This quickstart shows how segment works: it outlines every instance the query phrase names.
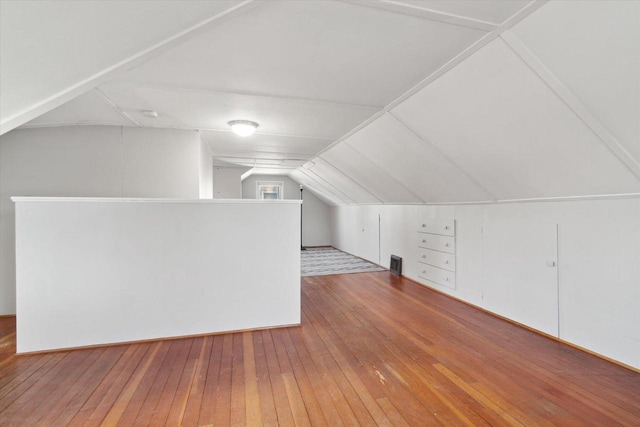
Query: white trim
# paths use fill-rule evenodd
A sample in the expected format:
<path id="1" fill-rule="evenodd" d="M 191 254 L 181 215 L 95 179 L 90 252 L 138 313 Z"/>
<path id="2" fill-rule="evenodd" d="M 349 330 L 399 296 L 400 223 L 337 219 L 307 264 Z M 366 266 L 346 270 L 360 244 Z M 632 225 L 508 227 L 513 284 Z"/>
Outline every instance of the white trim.
<path id="1" fill-rule="evenodd" d="M 69 127 L 105 126 L 123 127 L 132 128 L 136 128 L 137 126 L 133 124 L 127 124 L 112 122 L 104 121 L 106 122 L 92 122 L 82 121 L 84 122 L 64 123 L 49 123 L 29 124 L 25 124 L 13 129 L 17 131 L 28 129 L 56 128 Z M 165 128 L 172 130 L 183 130 L 194 131 L 194 129 L 190 129 L 182 128 L 184 129 L 174 128 Z M 148 127 L 146 128 L 158 129 L 158 127 Z"/>
<path id="2" fill-rule="evenodd" d="M 334 141 L 337 139 L 334 137 L 310 136 L 306 135 L 287 134 L 268 132 L 260 131 L 256 131 L 253 135 L 261 135 L 281 137 L 285 137 L 307 139 L 326 140 L 330 141 Z M 218 132 L 233 133 L 232 129 L 200 128 L 196 129 L 200 131 L 213 132 Z M 190 130 L 194 130 L 194 128 L 178 127 L 174 127 L 177 129 Z M 150 127 L 149 125 L 145 127 Z"/>
<path id="3" fill-rule="evenodd" d="M 385 202 L 379 197 L 359 182 L 352 178 L 350 176 L 343 172 L 338 168 L 326 159 L 320 156 L 316 157 L 319 158 L 328 165 L 336 171 L 341 175 L 345 177 L 363 190 L 368 193 L 380 202 L 384 204 Z"/>
<path id="4" fill-rule="evenodd" d="M 473 182 L 476 186 L 484 192 L 486 196 L 487 196 L 494 201 L 498 199 L 482 185 L 472 176 L 446 155 L 440 150 L 421 137 L 411 128 L 405 123 L 391 112 L 386 113 L 395 120 L 398 124 L 404 128 L 420 143 L 429 147 L 440 154 L 451 165 L 456 169 L 463 175 Z"/>
<path id="5" fill-rule="evenodd" d="M 84 203 L 94 203 L 98 202 L 105 203 L 158 203 L 181 204 L 236 204 L 269 203 L 302 204 L 300 200 L 293 199 L 279 200 L 234 199 L 173 199 L 151 198 L 114 198 L 106 197 L 102 198 L 90 197 L 40 197 L 18 196 L 14 196 L 10 198 L 15 203 L 36 202 L 61 202 Z"/>
<path id="6" fill-rule="evenodd" d="M 199 131 L 197 131 L 200 137 L 202 142 L 204 142 L 205 145 L 209 154 L 212 158 L 213 160 L 214 154 L 210 146 L 209 147 L 209 143 L 205 137 L 203 133 L 198 130 Z"/>
<path id="7" fill-rule="evenodd" d="M 380 0 L 376 1 L 366 0 L 340 0 L 343 2 L 360 6 L 377 9 L 427 20 L 449 24 L 488 32 L 498 27 L 499 24 L 444 12 L 412 5 L 390 0 Z"/>
<path id="8" fill-rule="evenodd" d="M 320 191 L 315 185 L 315 181 L 312 184 L 304 183 L 297 178 L 292 176 L 289 173 L 287 176 L 295 182 L 300 186 L 302 186 L 304 190 L 308 191 L 317 198 L 326 204 L 330 206 L 341 206 L 340 199 L 334 196 L 328 197 L 325 192 Z"/>
<path id="9" fill-rule="evenodd" d="M 623 193 L 619 194 L 592 195 L 576 196 L 562 196 L 542 198 L 507 199 L 492 201 L 481 201 L 459 202 L 438 202 L 416 203 L 388 203 L 389 206 L 397 205 L 402 206 L 446 206 L 469 205 L 487 205 L 504 204 L 527 203 L 550 202 L 568 202 L 577 201 L 600 200 L 613 200 L 636 199 L 640 199 L 640 193 Z M 380 206 L 380 203 L 360 203 L 356 205 Z"/>
<path id="10" fill-rule="evenodd" d="M 25 124 L 19 127 L 19 129 L 44 128 L 69 127 L 78 126 L 125 126 L 121 123 L 112 123 L 106 122 L 100 123 L 79 122 L 75 123 L 54 123 L 32 124 Z M 223 129 L 179 126 L 171 126 L 165 125 L 161 126 L 144 124 L 142 127 L 153 129 L 163 129 L 202 132 L 216 132 L 233 133 L 232 129 Z M 310 136 L 287 134 L 255 131 L 254 135 L 261 135 L 290 138 L 311 139 L 327 141 L 334 141 L 337 139 L 333 137 Z M 124 127 L 136 127 L 132 125 Z"/>
<path id="11" fill-rule="evenodd" d="M 319 155 L 348 138 L 400 104 L 458 65 L 492 41 L 499 37 L 501 33 L 507 30 L 525 18 L 550 0 L 533 0 L 491 32 L 485 35 L 478 40 L 407 91 L 394 100 L 382 109 L 368 118 L 331 144 L 326 147 L 317 154 Z"/>
<path id="12" fill-rule="evenodd" d="M 314 182 L 326 189 L 333 188 L 334 191 L 329 191 L 329 194 L 336 195 L 337 198 L 342 200 L 348 205 L 356 205 L 357 203 L 352 199 L 347 194 L 336 187 L 328 181 L 312 170 L 304 166 L 298 169 L 298 170 Z M 336 192 L 340 194 L 341 195 L 337 195 Z"/>
<path id="13" fill-rule="evenodd" d="M 513 32 L 507 31 L 500 36 L 507 45 L 574 113 L 600 140 L 639 180 L 640 178 L 640 164 L 626 149 L 604 125 L 596 116 L 592 114 L 589 110 L 537 57 Z"/>
<path id="14" fill-rule="evenodd" d="M 311 189 L 324 198 L 332 201 L 331 204 L 335 206 L 347 205 L 351 204 L 342 197 L 334 192 L 328 191 L 325 185 L 322 184 L 305 172 L 303 167 L 296 169 L 292 171 L 287 175 L 303 186 Z M 291 174 L 296 171 L 298 172 L 306 177 L 307 182 L 302 182 L 294 178 Z M 312 185 L 309 184 L 310 181 Z"/>
<path id="15" fill-rule="evenodd" d="M 251 0 L 245 0 L 226 10 L 202 21 L 123 60 L 87 78 L 16 113 L 0 122 L 0 136 L 37 117 L 71 100 L 81 94 L 98 86 L 108 80 L 125 71 L 129 70 L 186 41 L 209 30 L 214 26 L 260 4 Z"/>
<path id="16" fill-rule="evenodd" d="M 226 158 L 251 159 L 257 158 L 276 161 L 301 161 L 306 162 L 310 160 L 310 156 L 316 157 L 312 154 L 305 155 L 308 157 L 290 157 L 293 156 L 303 156 L 303 153 L 282 152 L 272 151 L 262 151 L 258 150 L 254 151 L 249 150 L 245 151 L 241 150 L 225 149 L 217 149 L 213 150 L 215 155 Z M 289 156 L 282 158 L 271 158 L 251 156 L 244 156 L 243 153 L 266 154 L 270 155 Z M 228 155 L 224 153 L 231 153 Z"/>
<path id="17" fill-rule="evenodd" d="M 383 166 L 379 164 L 359 150 L 347 141 L 344 141 L 345 144 L 358 153 L 364 158 L 370 162 L 390 178 L 390 179 L 394 181 L 415 197 L 422 203 L 426 202 L 408 187 L 401 182 L 387 171 Z"/>
<path id="18" fill-rule="evenodd" d="M 106 95 L 98 88 L 94 88 L 93 91 L 97 93 L 104 101 L 112 107 L 122 116 L 126 119 L 133 123 L 136 127 L 142 127 L 142 125 L 134 119 L 122 109 L 111 99 Z"/>
<path id="19" fill-rule="evenodd" d="M 384 106 L 377 106 L 347 103 L 338 101 L 328 101 L 324 100 L 282 95 L 266 94 L 250 91 L 230 90 L 226 90 L 211 88 L 189 87 L 185 86 L 143 82 L 119 79 L 106 82 L 102 85 L 116 88 L 121 87 L 146 88 L 156 90 L 209 94 L 234 95 L 271 100 L 281 100 L 304 104 L 319 105 L 324 105 L 332 107 L 337 107 L 366 110 L 379 110 Z"/>

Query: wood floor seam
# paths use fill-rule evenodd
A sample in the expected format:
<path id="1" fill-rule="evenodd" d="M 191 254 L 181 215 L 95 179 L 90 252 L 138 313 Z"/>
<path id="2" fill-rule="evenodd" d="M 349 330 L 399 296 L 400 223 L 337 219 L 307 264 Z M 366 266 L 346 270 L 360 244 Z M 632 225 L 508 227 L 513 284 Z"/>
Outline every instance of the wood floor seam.
<path id="1" fill-rule="evenodd" d="M 543 336 L 426 288 L 412 281 L 385 271 L 340 275 L 314 276 L 301 278 L 301 326 L 118 345 L 15 357 L 15 317 L 0 318 L 0 425 L 5 426 L 206 426 L 240 425 L 257 426 L 425 426 L 491 426 L 640 425 L 640 374 L 580 350 Z"/>

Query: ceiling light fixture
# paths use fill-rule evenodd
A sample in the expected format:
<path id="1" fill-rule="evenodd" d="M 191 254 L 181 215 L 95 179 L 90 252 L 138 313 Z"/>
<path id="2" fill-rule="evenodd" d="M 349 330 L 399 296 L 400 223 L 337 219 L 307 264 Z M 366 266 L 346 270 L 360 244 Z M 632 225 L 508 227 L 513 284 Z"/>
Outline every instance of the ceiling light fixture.
<path id="1" fill-rule="evenodd" d="M 228 123 L 234 133 L 242 137 L 247 137 L 251 135 L 255 132 L 259 125 L 255 122 L 246 120 L 233 120 Z"/>

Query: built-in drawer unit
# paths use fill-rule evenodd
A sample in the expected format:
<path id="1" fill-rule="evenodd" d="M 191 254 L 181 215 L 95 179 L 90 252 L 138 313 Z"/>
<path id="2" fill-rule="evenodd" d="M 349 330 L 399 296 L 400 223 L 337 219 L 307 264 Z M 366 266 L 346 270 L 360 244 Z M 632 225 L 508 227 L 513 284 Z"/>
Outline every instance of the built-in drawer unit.
<path id="1" fill-rule="evenodd" d="M 418 232 L 417 234 L 418 238 L 417 245 L 420 249 L 421 248 L 429 249 L 448 253 L 455 254 L 455 237 L 449 236 L 444 236 L 435 234 Z"/>
<path id="2" fill-rule="evenodd" d="M 450 271 L 455 272 L 455 255 L 451 254 L 423 248 L 418 248 L 418 262 L 441 268 Z"/>
<path id="3" fill-rule="evenodd" d="M 445 286 L 450 287 L 455 289 L 455 272 L 453 272 L 436 267 L 425 264 L 420 263 L 419 265 L 418 274 L 420 278 Z"/>
<path id="4" fill-rule="evenodd" d="M 419 221 L 417 231 L 448 236 L 455 236 L 455 221 L 453 220 L 430 219 L 428 220 Z"/>
<path id="5" fill-rule="evenodd" d="M 418 222 L 418 230 L 416 234 L 417 240 L 417 273 L 418 279 L 428 285 L 438 285 L 456 289 L 456 246 L 455 219 L 427 219 Z"/>

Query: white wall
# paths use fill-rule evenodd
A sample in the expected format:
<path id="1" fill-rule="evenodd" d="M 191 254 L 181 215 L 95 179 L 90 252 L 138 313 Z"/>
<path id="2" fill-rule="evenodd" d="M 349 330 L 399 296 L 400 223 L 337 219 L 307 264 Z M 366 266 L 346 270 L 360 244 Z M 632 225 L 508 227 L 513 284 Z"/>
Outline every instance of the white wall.
<path id="1" fill-rule="evenodd" d="M 470 303 L 522 321 L 520 302 L 503 297 L 509 289 L 496 292 L 496 285 L 489 277 L 518 277 L 524 265 L 533 272 L 543 272 L 550 268 L 545 264 L 557 254 L 557 270 L 556 287 L 545 291 L 558 306 L 534 307 L 540 318 L 556 315 L 558 336 L 562 339 L 634 367 L 640 366 L 640 248 L 640 198 L 621 199 L 465 205 L 428 206 L 422 205 L 346 206 L 332 208 L 334 225 L 333 246 L 377 263 L 378 250 L 383 265 L 388 267 L 391 253 L 403 257 L 403 274 L 419 282 L 416 248 L 416 236 L 419 222 L 425 219 L 456 219 L 456 289 L 432 283 L 428 285 Z M 536 230 L 554 230 L 557 225 L 557 240 L 555 245 L 537 258 L 528 258 L 537 237 Z M 513 287 L 526 286 L 524 292 L 538 292 L 537 285 L 528 283 L 529 276 L 513 280 Z M 521 246 L 507 242 L 515 240 L 495 232 L 500 229 L 522 236 Z M 509 260 L 513 263 L 501 262 L 497 272 L 491 260 Z M 380 215 L 380 235 L 374 226 Z"/>
<path id="2" fill-rule="evenodd" d="M 303 222 L 302 241 L 304 246 L 326 246 L 331 245 L 331 211 L 329 206 L 309 191 L 303 191 Z M 283 196 L 285 200 L 300 200 L 300 185 L 287 176 L 275 175 L 251 175 L 242 181 L 242 197 L 245 199 L 256 199 L 256 181 L 282 181 L 284 186 L 284 194 Z"/>
<path id="3" fill-rule="evenodd" d="M 300 300 L 299 201 L 252 201 L 174 200 L 144 199 L 20 198 L 16 203 L 18 324 L 17 329 L 17 352 L 26 352 L 120 342 L 300 324 Z"/>
<path id="4" fill-rule="evenodd" d="M 200 188 L 199 195 L 201 199 L 209 199 L 213 198 L 213 163 L 212 154 L 206 142 L 201 137 L 200 146 L 200 165 L 199 184 Z"/>
<path id="5" fill-rule="evenodd" d="M 249 168 L 243 167 L 227 167 L 215 166 L 212 171 L 213 187 L 213 199 L 242 199 L 242 181 L 241 176 L 250 169 Z"/>
<path id="6" fill-rule="evenodd" d="M 0 314 L 15 314 L 15 251 L 14 206 L 10 196 L 68 196 L 199 198 L 199 174 L 201 155 L 199 134 L 193 131 L 184 131 L 105 126 L 84 126 L 15 130 L 0 137 Z"/>

